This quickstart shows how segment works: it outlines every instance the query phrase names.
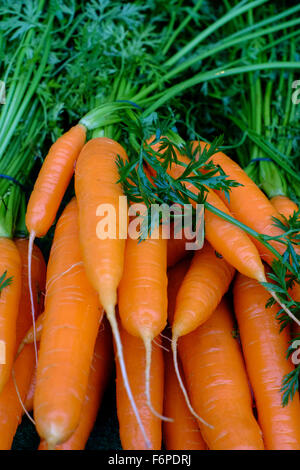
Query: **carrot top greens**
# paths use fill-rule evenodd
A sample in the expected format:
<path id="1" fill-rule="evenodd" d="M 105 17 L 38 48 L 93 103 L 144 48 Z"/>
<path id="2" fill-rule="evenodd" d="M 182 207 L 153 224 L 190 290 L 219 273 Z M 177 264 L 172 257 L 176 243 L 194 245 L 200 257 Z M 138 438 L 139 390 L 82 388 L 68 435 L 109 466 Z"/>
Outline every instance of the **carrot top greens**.
<path id="1" fill-rule="evenodd" d="M 5 271 L 0 277 L 0 296 L 3 289 L 11 284 L 13 280 L 13 277 L 7 277 L 7 271 Z"/>

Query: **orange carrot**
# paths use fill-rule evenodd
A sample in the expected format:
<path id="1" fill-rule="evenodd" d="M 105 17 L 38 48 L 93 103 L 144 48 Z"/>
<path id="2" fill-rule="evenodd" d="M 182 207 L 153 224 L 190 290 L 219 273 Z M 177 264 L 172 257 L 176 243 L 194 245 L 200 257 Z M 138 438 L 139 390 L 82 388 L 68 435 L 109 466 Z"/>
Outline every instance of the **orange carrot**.
<path id="1" fill-rule="evenodd" d="M 83 402 L 98 329 L 102 316 L 102 309 L 99 304 L 97 293 L 90 284 L 86 276 L 80 252 L 77 203 L 74 198 L 65 209 L 57 224 L 47 269 L 47 277 L 45 307 L 45 315 L 41 337 L 34 404 L 34 414 L 37 430 L 41 438 L 45 439 L 51 448 L 67 440 L 75 430 L 79 422 Z"/>
<path id="2" fill-rule="evenodd" d="M 175 369 L 179 383 L 191 413 L 196 417 L 200 419 L 194 412 L 190 404 L 179 370 L 177 356 L 177 346 L 178 338 L 193 331 L 207 320 L 211 316 L 224 295 L 227 291 L 235 273 L 235 269 L 217 254 L 207 241 L 205 242 L 204 247 L 195 253 L 194 257 L 178 291 L 172 325 L 172 346 Z"/>
<path id="3" fill-rule="evenodd" d="M 48 154 L 45 159 L 36 181 L 28 203 L 25 220 L 27 228 L 30 234 L 29 238 L 28 255 L 28 270 L 29 288 L 31 304 L 33 328 L 35 336 L 35 321 L 34 300 L 33 296 L 31 275 L 32 251 L 35 237 L 42 237 L 47 233 L 55 218 L 60 204 L 74 172 L 74 168 L 75 162 L 84 144 L 86 137 L 86 130 L 83 125 L 78 124 L 60 137 L 51 147 Z M 37 363 L 36 338 L 34 341 L 35 345 L 36 361 Z"/>
<path id="4" fill-rule="evenodd" d="M 260 450 L 264 448 L 261 431 L 253 415 L 250 390 L 241 352 L 237 341 L 233 336 L 234 324 L 227 303 L 223 300 L 209 319 L 195 331 L 179 339 L 179 350 L 188 389 L 192 404 L 195 409 L 213 428 L 199 424 L 202 435 L 210 450 Z"/>
<path id="5" fill-rule="evenodd" d="M 119 315 L 123 326 L 127 332 L 142 339 L 144 343 L 146 352 L 146 365 L 145 369 L 146 389 L 146 393 L 148 404 L 152 412 L 161 418 L 152 406 L 150 398 L 150 385 L 151 351 L 152 342 L 163 330 L 167 322 L 167 241 L 158 235 L 158 238 L 147 238 L 141 241 L 128 238 L 126 244 L 123 276 L 119 285 L 118 298 Z"/>
<path id="6" fill-rule="evenodd" d="M 219 253 L 233 266 L 240 272 L 259 281 L 265 281 L 265 275 L 263 266 L 258 252 L 255 246 L 246 233 L 241 229 L 221 218 L 208 210 L 205 210 L 205 237 L 218 253 Z M 173 163 L 168 172 L 173 178 L 177 178 L 181 176 L 187 166 L 190 162 L 188 158 L 177 151 L 177 158 L 179 163 Z M 228 215 L 232 215 L 221 199 L 211 189 L 207 188 L 206 201 L 213 206 Z M 199 190 L 190 182 L 183 183 L 187 189 L 197 195 Z M 155 151 L 159 151 L 160 142 L 153 145 Z"/>
<path id="7" fill-rule="evenodd" d="M 128 238 L 126 245 L 124 267 L 124 272 L 119 286 L 118 297 L 118 302 L 119 312 L 123 327 L 132 335 L 140 337 L 145 341 L 150 338 L 150 340 L 161 333 L 165 326 L 167 321 L 167 295 L 166 240 L 149 238 L 141 241 Z"/>
<path id="8" fill-rule="evenodd" d="M 275 196 L 270 199 L 270 200 L 272 204 L 278 212 L 280 214 L 287 218 L 291 217 L 294 213 L 298 211 L 298 207 L 297 204 L 292 201 L 292 200 L 285 196 L 282 196 L 278 195 L 280 196 Z"/>
<path id="9" fill-rule="evenodd" d="M 83 450 L 85 446 L 94 425 L 103 395 L 110 377 L 113 363 L 113 354 L 111 334 L 109 326 L 104 320 L 99 331 L 95 347 L 93 359 L 90 370 L 89 379 L 81 414 L 79 425 L 69 439 L 64 443 L 55 447 L 55 450 Z M 39 444 L 39 450 L 46 450 L 49 448 L 44 440 Z"/>
<path id="10" fill-rule="evenodd" d="M 244 186 L 235 187 L 231 189 L 230 209 L 233 208 L 230 212 L 226 205 L 214 191 L 208 188 L 206 196 L 206 202 L 216 209 L 234 218 L 235 217 L 246 225 L 260 233 L 271 234 L 270 229 L 273 235 L 284 232 L 274 230 L 272 216 L 280 216 L 270 202 L 252 181 L 243 170 L 225 155 L 219 152 L 212 156 L 213 161 L 216 165 L 220 163 L 216 157 L 219 155 L 223 156 L 222 167 L 228 176 L 239 183 L 245 183 L 247 187 L 245 192 L 235 192 Z M 234 267 L 241 273 L 260 282 L 266 282 L 265 271 L 258 251 L 258 247 L 263 247 L 261 253 L 270 256 L 271 252 L 260 243 L 253 243 L 244 231 L 230 222 L 225 221 L 220 217 L 207 209 L 205 212 L 205 237 L 214 248 L 219 253 Z M 181 176 L 189 162 L 188 158 L 177 151 L 177 159 L 179 163 L 173 163 L 168 173 L 175 179 Z M 280 300 L 275 292 L 271 290 L 269 292 L 291 318 L 300 325 L 300 321 L 295 316 Z M 243 210 L 247 205 L 244 199 L 248 198 L 248 188 L 253 192 L 255 210 L 249 211 Z M 255 225 L 256 213 L 260 211 L 261 207 L 263 216 L 266 216 L 267 222 L 263 221 Z M 183 183 L 187 189 L 197 195 L 199 190 L 190 182 Z M 160 144 L 158 141 L 153 147 L 158 151 Z M 274 247 L 283 247 L 279 242 L 274 242 Z M 220 193 L 225 202 L 226 200 L 225 194 Z M 243 220 L 243 214 L 251 214 L 245 216 L 247 220 Z M 224 169 L 223 167 L 223 159 L 227 165 Z M 202 142 L 202 149 L 206 144 Z M 260 219 L 261 215 L 257 218 Z"/>
<path id="11" fill-rule="evenodd" d="M 174 318 L 172 324 L 172 330 L 174 339 L 189 333 L 205 322 L 214 311 L 224 295 L 227 291 L 235 273 L 235 269 L 214 251 L 207 241 L 203 248 L 195 253 L 190 266 L 182 282 L 177 294 Z"/>
<path id="12" fill-rule="evenodd" d="M 223 192 L 218 191 L 218 194 L 227 206 L 234 217 L 247 226 L 259 233 L 271 236 L 278 236 L 284 232 L 274 225 L 273 217 L 279 218 L 279 214 L 275 208 L 264 194 L 239 165 L 222 152 L 217 152 L 209 159 L 216 165 L 220 166 L 229 178 L 241 184 L 241 186 L 231 187 L 229 202 Z M 264 261 L 271 264 L 275 256 L 262 244 L 255 239 L 253 239 L 254 244 L 256 245 Z M 270 244 L 282 254 L 284 250 L 284 245 L 276 241 L 270 241 Z M 200 142 L 202 150 L 210 146 L 204 142 Z M 249 277 L 253 277 L 246 274 L 242 273 Z M 249 207 L 249 201 L 251 201 L 251 205 Z M 194 145 L 198 145 L 197 141 Z"/>
<path id="13" fill-rule="evenodd" d="M 10 376 L 14 359 L 16 344 L 16 326 L 20 300 L 21 296 L 21 285 L 22 267 L 20 254 L 14 242 L 8 238 L 0 237 L 0 275 L 6 274 L 6 280 L 11 279 L 11 283 L 2 288 L 0 298 L 0 345 L 1 349 L 0 360 L 0 394 Z"/>
<path id="14" fill-rule="evenodd" d="M 131 335 L 120 325 L 120 331 L 123 347 L 124 357 L 129 381 L 134 397 L 136 404 L 142 420 L 143 426 L 150 441 L 150 446 L 146 445 L 143 433 L 138 425 L 124 386 L 123 378 L 120 368 L 120 363 L 117 361 L 117 377 L 116 381 L 117 403 L 117 410 L 121 443 L 124 450 L 143 450 L 149 447 L 153 450 L 157 450 L 161 449 L 162 432 L 161 429 L 161 420 L 150 411 L 145 394 L 145 371 L 146 361 L 143 341 L 139 338 Z M 164 373 L 163 352 L 160 346 L 160 337 L 156 338 L 153 347 L 150 380 L 151 402 L 156 410 L 161 414 L 163 410 L 163 395 Z"/>
<path id="15" fill-rule="evenodd" d="M 118 169 L 116 164 L 117 156 L 120 155 L 123 160 L 128 159 L 124 150 L 117 142 L 110 139 L 102 138 L 96 138 L 91 140 L 85 145 L 78 158 L 75 173 L 75 188 L 79 210 L 79 228 L 83 259 L 88 277 L 99 294 L 100 302 L 109 317 L 117 302 L 117 289 L 123 273 L 125 243 L 127 236 L 127 229 L 123 239 L 119 237 L 119 199 L 123 194 L 121 184 L 116 184 L 119 179 Z M 112 218 L 114 234 L 102 240 L 98 235 L 100 219 L 99 208 L 103 204 L 110 204 L 115 211 L 116 217 Z M 127 218 L 127 204 L 125 208 Z"/>
<path id="16" fill-rule="evenodd" d="M 300 428 L 299 423 L 300 405 L 298 392 L 294 397 L 293 401 L 283 408 L 281 401 L 282 397 L 280 391 L 284 375 L 292 371 L 293 367 L 290 361 L 286 359 L 289 337 L 287 329 L 279 333 L 279 324 L 276 319 L 276 315 L 279 310 L 278 306 L 274 305 L 270 308 L 265 307 L 269 297 L 268 292 L 254 280 L 238 274 L 234 287 L 234 303 L 247 370 L 254 393 L 259 421 L 263 434 L 266 449 L 273 450 L 300 450 Z"/>
<path id="17" fill-rule="evenodd" d="M 10 450 L 14 436 L 23 414 L 23 408 L 21 403 L 24 403 L 34 368 L 34 349 L 33 345 L 26 345 L 23 350 L 14 363 L 13 377 L 11 377 L 0 394 L 0 450 Z"/>
<path id="18" fill-rule="evenodd" d="M 57 211 L 74 171 L 74 166 L 80 151 L 85 143 L 86 135 L 86 129 L 79 123 L 64 134 L 52 145 L 40 171 L 28 203 L 26 215 L 26 225 L 29 232 L 34 233 L 36 237 L 41 237 L 45 235 L 54 221 Z"/>
<path id="19" fill-rule="evenodd" d="M 100 302 L 104 309 L 111 325 L 118 352 L 118 358 L 123 375 L 125 386 L 138 422 L 143 431 L 143 427 L 128 382 L 125 364 L 123 358 L 122 346 L 115 314 L 115 309 L 117 301 L 117 290 L 123 274 L 125 247 L 125 243 L 127 236 L 127 201 L 123 205 L 123 212 L 119 207 L 123 193 L 119 178 L 117 160 L 118 156 L 124 161 L 128 160 L 125 151 L 116 141 L 104 137 L 91 139 L 83 148 L 78 159 L 75 172 L 75 188 L 79 209 L 79 230 L 83 261 L 88 278 L 99 295 Z M 105 233 L 103 225 L 106 221 L 103 217 L 108 211 L 108 229 L 112 228 L 110 233 Z M 125 226 L 123 226 L 119 219 L 125 219 Z M 147 443 L 147 437 L 145 433 L 144 438 Z"/>
<path id="20" fill-rule="evenodd" d="M 165 353 L 165 382 L 164 405 L 164 414 L 173 418 L 173 422 L 163 422 L 163 439 L 166 450 L 204 450 L 207 448 L 202 436 L 196 420 L 191 414 L 182 395 L 172 361 L 172 357 L 170 353 Z"/>

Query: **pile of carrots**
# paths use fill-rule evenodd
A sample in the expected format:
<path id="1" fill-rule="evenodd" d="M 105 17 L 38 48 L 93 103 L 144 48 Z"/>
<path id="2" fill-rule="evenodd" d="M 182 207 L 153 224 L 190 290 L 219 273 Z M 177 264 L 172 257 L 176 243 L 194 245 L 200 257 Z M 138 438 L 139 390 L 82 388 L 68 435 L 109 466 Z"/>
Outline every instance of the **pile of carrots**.
<path id="1" fill-rule="evenodd" d="M 300 449 L 300 405 L 298 391 L 286 406 L 282 406 L 282 378 L 295 367 L 286 356 L 291 333 L 287 327 L 281 332 L 276 315 L 282 307 L 276 302 L 270 307 L 266 306 L 271 294 L 276 300 L 276 294 L 260 284 L 266 282 L 274 254 L 237 226 L 217 215 L 215 208 L 258 232 L 272 236 L 280 235 L 281 229 L 274 225 L 272 218 L 291 215 L 298 208 L 282 198 L 270 201 L 237 164 L 220 151 L 210 157 L 229 177 L 241 185 L 231 188 L 229 200 L 222 192 L 208 189 L 205 213 L 205 241 L 202 249 L 191 253 L 185 249 L 186 240 L 165 239 L 161 236 L 140 241 L 119 235 L 119 197 L 124 194 L 119 178 L 117 160 L 127 161 L 126 150 L 117 142 L 106 137 L 96 137 L 86 141 L 86 129 L 80 124 L 71 129 L 53 144 L 43 164 L 27 206 L 26 223 L 30 238 L 15 240 L 1 239 L 0 272 L 6 272 L 10 282 L 2 288 L 0 299 L 0 338 L 5 346 L 5 363 L 0 366 L 0 449 L 10 449 L 18 426 L 25 412 L 33 422 L 40 437 L 39 449 L 84 449 L 96 419 L 103 395 L 112 375 L 115 361 L 117 409 L 122 449 L 213 450 L 257 450 Z M 35 241 L 46 234 L 55 220 L 64 195 L 74 174 L 75 194 L 58 219 L 47 266 Z M 116 210 L 116 238 L 100 239 L 97 234 L 99 204 L 111 204 Z M 178 153 L 178 162 L 168 170 L 174 178 L 183 172 L 187 157 Z M 282 244 L 272 240 L 271 245 L 282 253 Z M 198 190 L 190 183 L 185 184 L 192 193 Z M 148 168 L 154 183 L 157 175 Z M 294 318 L 295 330 L 300 321 Z"/>

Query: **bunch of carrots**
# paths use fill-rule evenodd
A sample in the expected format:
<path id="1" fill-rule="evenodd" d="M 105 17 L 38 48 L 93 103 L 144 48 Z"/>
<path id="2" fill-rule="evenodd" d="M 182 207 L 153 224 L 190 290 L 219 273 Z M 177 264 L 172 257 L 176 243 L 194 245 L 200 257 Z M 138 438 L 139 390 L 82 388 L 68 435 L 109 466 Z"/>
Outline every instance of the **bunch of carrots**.
<path id="1" fill-rule="evenodd" d="M 122 62 L 109 94 L 96 107 L 92 97 L 84 107 L 91 110 L 53 143 L 45 157 L 26 206 L 22 187 L 34 162 L 24 152 L 13 175 L 1 175 L 7 187 L 4 192 L 6 204 L 0 206 L 0 342 L 0 449 L 11 449 L 17 429 L 24 415 L 33 423 L 40 439 L 39 450 L 67 450 L 84 449 L 95 423 L 104 393 L 111 379 L 115 378 L 117 413 L 122 449 L 130 450 L 300 450 L 300 403 L 292 340 L 300 335 L 299 200 L 281 194 L 272 197 L 250 171 L 223 152 L 219 141 L 183 140 L 172 118 L 156 112 L 160 107 L 191 87 L 224 76 L 236 76 L 268 69 L 300 68 L 296 62 L 262 62 L 256 65 L 244 65 L 242 56 L 227 66 L 205 63 L 201 72 L 172 85 L 172 79 L 223 50 L 280 30 L 281 26 L 272 26 L 265 32 L 266 19 L 250 23 L 240 36 L 232 33 L 209 50 L 194 51 L 208 36 L 252 13 L 265 1 L 240 2 L 183 47 L 177 47 L 175 40 L 201 8 L 201 0 L 188 13 L 184 24 L 173 31 L 169 27 L 161 62 L 161 75 L 154 73 L 152 83 L 139 77 L 140 71 L 154 68 L 151 54 L 146 53 L 145 68 L 133 60 L 131 74 Z M 185 231 L 166 237 L 162 221 L 151 222 L 144 214 L 153 204 L 192 205 L 194 218 L 199 202 L 204 208 L 204 239 L 194 251 L 187 250 L 188 237 Z M 3 120 L 12 134 L 31 110 L 28 102 L 22 117 L 17 108 L 14 127 L 3 111 Z M 38 243 L 54 229 L 49 258 L 45 260 Z M 114 234 L 102 232 L 107 207 L 113 209 Z M 50 42 L 55 15 L 52 10 L 44 39 Z M 138 226 L 139 236 L 133 238 L 128 231 L 129 222 Z M 277 14 L 281 19 L 300 10 L 298 6 Z M 282 29 L 294 27 L 298 20 L 283 23 Z M 39 118 L 35 114 L 32 131 L 39 128 Z M 31 88 L 36 105 L 40 109 L 38 94 Z M 132 210 L 135 203 L 139 204 L 139 216 Z M 172 45 L 174 54 L 166 55 Z M 297 181 L 290 170 L 290 180 Z M 39 1 L 39 11 L 45 2 Z"/>
<path id="2" fill-rule="evenodd" d="M 1 336 L 6 356 L 0 371 L 1 449 L 10 449 L 21 415 L 26 413 L 34 423 L 41 440 L 40 449 L 83 449 L 96 419 L 102 396 L 109 379 L 115 355 L 117 408 L 121 443 L 124 449 L 191 449 L 300 449 L 299 398 L 298 391 L 286 406 L 282 406 L 282 378 L 293 370 L 293 364 L 286 356 L 289 340 L 288 328 L 280 333 L 276 314 L 282 309 L 296 324 L 300 322 L 292 309 L 283 304 L 268 278 L 276 252 L 284 254 L 281 241 L 271 240 L 269 246 L 248 235 L 238 224 L 244 224 L 252 230 L 278 239 L 283 233 L 272 221 L 291 215 L 291 211 L 277 199 L 270 201 L 236 162 L 220 151 L 207 152 L 209 145 L 203 142 L 192 142 L 197 160 L 203 157 L 236 184 L 231 186 L 228 199 L 222 192 L 205 186 L 205 240 L 202 248 L 192 253 L 185 250 L 186 238 L 165 240 L 158 226 L 157 236 L 137 240 L 119 232 L 119 198 L 125 194 L 120 178 L 120 163 L 130 164 L 126 151 L 119 143 L 106 137 L 97 137 L 86 141 L 86 129 L 79 123 L 53 144 L 44 162 L 27 205 L 26 218 L 29 240 L 6 240 L 6 258 L 1 263 L 11 281 L 3 286 L 1 294 L 1 315 L 8 323 L 1 323 Z M 182 187 L 190 194 L 199 197 L 199 188 L 194 183 L 189 158 L 180 145 L 173 145 L 175 157 L 165 172 L 175 181 L 184 173 L 188 176 Z M 47 268 L 34 239 L 45 235 L 53 222 L 73 173 L 75 177 L 75 194 L 57 221 Z M 100 220 L 98 206 L 109 203 L 116 209 L 116 237 L 98 237 L 97 226 Z M 162 167 L 166 145 L 171 143 L 171 137 L 153 136 L 145 142 Z M 153 185 L 160 186 L 160 175 L 150 165 L 145 172 Z M 245 210 L 249 197 L 253 202 L 253 209 Z M 274 299 L 270 308 L 266 305 L 271 295 Z M 229 293 L 232 286 L 233 305 Z M 134 172 L 127 177 L 134 181 Z"/>

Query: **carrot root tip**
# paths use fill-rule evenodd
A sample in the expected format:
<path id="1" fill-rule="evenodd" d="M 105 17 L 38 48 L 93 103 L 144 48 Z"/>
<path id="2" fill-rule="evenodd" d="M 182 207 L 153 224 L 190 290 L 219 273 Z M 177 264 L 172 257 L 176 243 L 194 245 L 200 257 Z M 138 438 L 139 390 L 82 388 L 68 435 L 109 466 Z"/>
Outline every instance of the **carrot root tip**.
<path id="1" fill-rule="evenodd" d="M 145 338 L 144 340 L 146 355 L 145 381 L 145 387 L 147 402 L 147 404 L 152 414 L 156 416 L 159 419 L 163 421 L 169 422 L 173 422 L 174 420 L 172 418 L 166 417 L 161 414 L 155 410 L 152 404 L 151 398 L 150 387 L 150 383 L 151 361 L 151 355 L 152 349 L 151 342 L 152 344 L 151 338 Z"/>

